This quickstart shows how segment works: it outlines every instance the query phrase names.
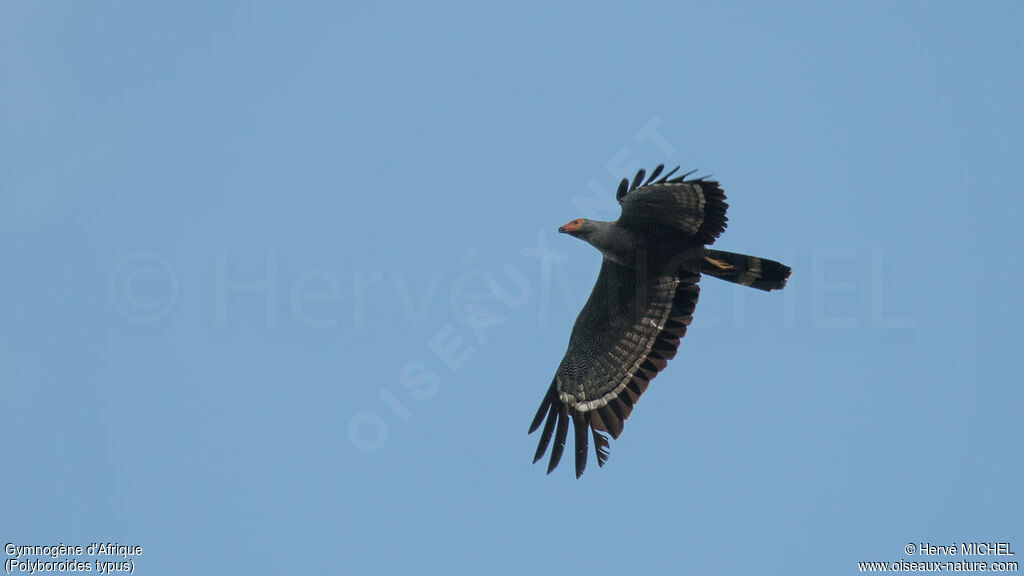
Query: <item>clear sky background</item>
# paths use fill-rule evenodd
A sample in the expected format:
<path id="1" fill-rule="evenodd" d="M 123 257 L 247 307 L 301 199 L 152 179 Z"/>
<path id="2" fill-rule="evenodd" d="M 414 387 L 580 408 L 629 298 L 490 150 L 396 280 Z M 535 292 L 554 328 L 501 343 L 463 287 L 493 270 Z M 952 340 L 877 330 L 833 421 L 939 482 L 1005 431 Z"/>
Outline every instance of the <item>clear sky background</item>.
<path id="1" fill-rule="evenodd" d="M 541 574 L 572 571 L 668 574 L 852 574 L 858 561 L 899 561 L 908 542 L 1007 541 L 1024 553 L 1020 219 L 1024 81 L 1024 3 L 1008 2 L 706 3 L 527 5 L 218 2 L 208 3 L 19 2 L 0 7 L 0 413 L 3 460 L 0 540 L 21 545 L 104 542 L 143 546 L 137 574 Z M 568 460 L 550 476 L 530 462 L 538 439 L 526 430 L 565 350 L 571 324 L 598 274 L 599 253 L 555 229 L 574 217 L 616 218 L 613 193 L 619 178 L 663 162 L 715 175 L 728 193 L 730 225 L 717 246 L 785 261 L 795 269 L 787 290 L 769 295 L 705 278 L 695 320 L 676 357 L 640 402 L 606 465 L 575 480 Z M 466 312 L 489 323 L 474 331 Z"/>

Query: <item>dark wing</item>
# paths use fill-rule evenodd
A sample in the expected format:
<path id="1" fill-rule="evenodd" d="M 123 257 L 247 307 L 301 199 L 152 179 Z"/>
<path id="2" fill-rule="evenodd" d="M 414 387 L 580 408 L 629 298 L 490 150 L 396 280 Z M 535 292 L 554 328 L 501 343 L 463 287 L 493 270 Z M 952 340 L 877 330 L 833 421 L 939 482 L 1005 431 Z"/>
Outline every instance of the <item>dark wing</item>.
<path id="1" fill-rule="evenodd" d="M 545 422 L 534 461 L 543 457 L 553 435 L 555 439 L 548 468 L 548 474 L 557 466 L 564 451 L 570 419 L 574 427 L 576 477 L 582 475 L 587 461 L 588 429 L 592 433 L 599 465 L 603 465 L 608 456 L 608 440 L 601 432 L 607 432 L 617 439 L 635 404 L 653 379 L 675 355 L 680 339 L 684 336 L 699 296 L 699 274 L 657 277 L 637 277 L 637 272 L 605 259 L 591 295 L 575 322 L 567 351 L 530 428 L 530 434 Z"/>
<path id="2" fill-rule="evenodd" d="M 660 164 L 647 180 L 643 181 L 644 171 L 640 169 L 632 183 L 625 179 L 621 181 L 617 194 L 622 210 L 618 223 L 626 226 L 641 228 L 654 224 L 676 229 L 694 237 L 700 244 L 711 244 L 725 230 L 727 205 L 724 192 L 716 181 L 700 178 L 685 180 L 692 172 L 673 178 L 669 178 L 678 168 L 674 169 L 660 179 L 655 180 L 664 167 Z"/>

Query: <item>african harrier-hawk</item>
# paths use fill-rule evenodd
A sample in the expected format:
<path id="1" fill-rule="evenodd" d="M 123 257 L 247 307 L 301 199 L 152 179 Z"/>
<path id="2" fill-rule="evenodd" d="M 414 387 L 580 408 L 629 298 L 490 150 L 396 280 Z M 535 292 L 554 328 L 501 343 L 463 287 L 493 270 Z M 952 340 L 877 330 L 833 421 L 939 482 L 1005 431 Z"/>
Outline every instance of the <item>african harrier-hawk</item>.
<path id="1" fill-rule="evenodd" d="M 554 436 L 548 474 L 559 464 L 565 446 L 570 420 L 574 428 L 576 477 L 581 476 L 587 463 L 588 435 L 592 435 L 599 466 L 603 466 L 609 455 L 609 443 L 603 431 L 618 439 L 633 408 L 652 380 L 673 358 L 690 322 L 699 294 L 701 273 L 766 291 L 783 288 L 792 269 L 772 260 L 706 248 L 726 229 L 726 198 L 717 181 L 700 178 L 685 180 L 689 173 L 670 179 L 678 167 L 656 181 L 664 167 L 660 164 L 644 182 L 645 171 L 640 170 L 631 183 L 624 178 L 616 192 L 622 213 L 616 222 L 575 219 L 558 230 L 584 240 L 600 250 L 604 259 L 594 289 L 574 324 L 567 351 L 528 431 L 532 433 L 544 423 L 534 461 L 541 459 Z"/>

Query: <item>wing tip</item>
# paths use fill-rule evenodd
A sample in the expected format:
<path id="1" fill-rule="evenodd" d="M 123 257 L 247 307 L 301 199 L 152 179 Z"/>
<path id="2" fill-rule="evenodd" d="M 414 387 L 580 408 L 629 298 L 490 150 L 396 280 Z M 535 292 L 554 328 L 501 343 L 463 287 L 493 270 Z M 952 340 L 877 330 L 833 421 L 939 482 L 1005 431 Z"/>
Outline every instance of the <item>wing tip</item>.
<path id="1" fill-rule="evenodd" d="M 572 416 L 574 429 L 575 451 L 575 471 L 577 479 L 581 477 L 586 468 L 588 451 L 588 429 L 590 426 L 588 413 L 574 410 Z"/>
<path id="2" fill-rule="evenodd" d="M 603 467 L 607 460 L 610 454 L 610 448 L 608 440 L 609 439 L 592 427 L 592 431 L 597 461 L 599 467 Z"/>
<path id="3" fill-rule="evenodd" d="M 568 410 L 566 405 L 562 403 L 557 412 L 557 422 L 555 435 L 555 439 L 550 458 L 547 473 L 549 474 L 559 465 L 564 450 L 567 437 L 569 420 Z"/>
<path id="4" fill-rule="evenodd" d="M 610 444 L 607 436 L 600 431 L 605 429 L 614 439 L 622 431 L 622 421 L 609 407 L 601 407 L 607 414 L 603 419 L 600 412 L 578 412 L 557 398 L 557 392 L 552 396 L 546 396 L 542 406 L 543 412 L 540 420 L 544 425 L 533 460 L 533 465 L 542 460 L 550 447 L 551 451 L 545 474 L 549 475 L 559 466 L 566 446 L 569 426 L 571 421 L 574 438 L 574 472 L 577 479 L 584 474 L 588 460 L 589 442 L 588 436 L 592 437 L 598 466 L 603 468 L 610 454 Z M 531 426 L 531 433 L 536 430 L 538 426 Z"/>

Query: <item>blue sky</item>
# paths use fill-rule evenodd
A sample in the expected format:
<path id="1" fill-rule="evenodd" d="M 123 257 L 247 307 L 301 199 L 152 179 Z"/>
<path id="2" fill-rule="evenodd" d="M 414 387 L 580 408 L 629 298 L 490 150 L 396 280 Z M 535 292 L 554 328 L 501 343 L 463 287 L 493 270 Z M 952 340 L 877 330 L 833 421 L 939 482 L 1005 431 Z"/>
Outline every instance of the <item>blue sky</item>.
<path id="1" fill-rule="evenodd" d="M 585 569 L 650 573 L 839 574 L 856 572 L 856 561 L 899 561 L 908 542 L 1006 541 L 1023 548 L 1020 354 L 1019 165 L 1024 130 L 1023 7 L 1019 2 L 713 3 L 527 5 L 222 2 L 155 4 L 23 2 L 0 7 L 0 252 L 5 270 L 0 287 L 0 437 L 5 439 L 0 540 L 21 545 L 114 541 L 144 547 L 136 568 L 142 574 L 405 573 L 412 571 L 515 574 Z M 550 476 L 530 462 L 537 440 L 525 432 L 565 349 L 571 325 L 597 274 L 599 253 L 555 229 L 576 216 L 616 218 L 613 191 L 620 177 L 661 162 L 715 175 L 728 193 L 730 225 L 717 246 L 786 261 L 795 271 L 785 292 L 764 294 L 706 278 L 693 324 L 675 359 L 642 399 L 603 469 L 592 466 L 578 482 L 566 463 Z"/>

